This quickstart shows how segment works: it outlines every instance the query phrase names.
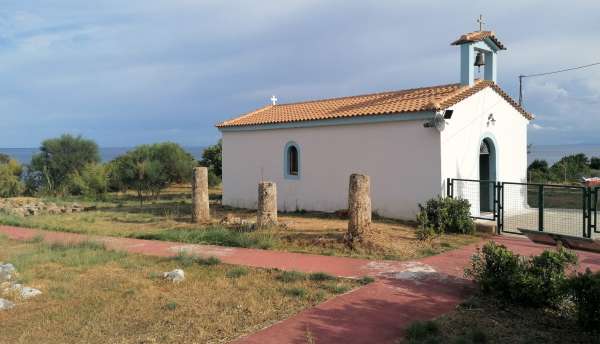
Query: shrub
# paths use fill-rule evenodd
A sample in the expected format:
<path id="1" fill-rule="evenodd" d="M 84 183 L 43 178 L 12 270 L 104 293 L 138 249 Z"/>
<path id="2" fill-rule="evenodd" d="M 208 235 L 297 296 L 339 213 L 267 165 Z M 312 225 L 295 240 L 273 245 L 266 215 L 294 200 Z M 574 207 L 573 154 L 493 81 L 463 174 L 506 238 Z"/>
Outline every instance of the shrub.
<path id="1" fill-rule="evenodd" d="M 592 331 L 600 332 L 600 272 L 593 273 L 588 269 L 585 273 L 579 274 L 571 279 L 569 282 L 569 290 L 576 307 L 578 322 L 582 328 Z"/>
<path id="2" fill-rule="evenodd" d="M 103 165 L 94 163 L 86 165 L 80 172 L 70 173 L 65 182 L 65 192 L 72 195 L 82 195 L 86 197 L 95 199 L 104 197 L 108 190 L 108 181 L 106 169 Z"/>
<path id="3" fill-rule="evenodd" d="M 472 257 L 472 266 L 465 271 L 466 276 L 474 279 L 484 293 L 492 295 L 503 301 L 533 307 L 557 306 L 565 299 L 567 279 L 565 269 L 576 263 L 577 258 L 573 253 L 562 248 L 555 251 L 544 251 L 541 255 L 526 259 L 512 252 L 504 246 L 490 241 Z"/>
<path id="4" fill-rule="evenodd" d="M 444 198 L 440 198 L 429 199 L 424 206 L 419 204 L 420 211 L 417 216 L 417 220 L 422 230 L 422 237 L 426 237 L 430 235 L 432 230 L 427 227 L 432 228 L 436 233 L 441 234 L 447 232 L 453 233 L 472 234 L 475 230 L 475 225 L 470 215 L 470 205 L 469 201 L 465 199 Z"/>
<path id="5" fill-rule="evenodd" d="M 6 162 L 3 158 L 0 162 L 0 197 L 12 197 L 19 196 L 25 190 L 25 186 L 21 179 L 22 169 L 21 165 L 17 161 L 9 158 Z"/>

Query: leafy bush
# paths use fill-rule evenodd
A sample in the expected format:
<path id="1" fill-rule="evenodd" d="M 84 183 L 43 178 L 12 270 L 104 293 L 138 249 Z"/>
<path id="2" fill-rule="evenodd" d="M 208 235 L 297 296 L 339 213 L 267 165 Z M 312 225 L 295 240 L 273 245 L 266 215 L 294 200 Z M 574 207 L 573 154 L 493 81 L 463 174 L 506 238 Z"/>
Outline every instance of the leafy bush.
<path id="1" fill-rule="evenodd" d="M 527 259 L 516 254 L 506 248 L 493 242 L 489 242 L 472 257 L 472 266 L 465 271 L 466 276 L 474 279 L 484 293 L 492 295 L 503 301 L 533 307 L 556 306 L 562 302 L 566 294 L 567 277 L 565 271 L 569 267 L 577 263 L 576 255 L 565 249 L 561 248 L 555 251 L 545 251 L 540 255 Z"/>
<path id="2" fill-rule="evenodd" d="M 25 190 L 25 186 L 21 179 L 22 172 L 22 168 L 20 164 L 15 160 L 8 158 L 3 157 L 0 161 L 0 197 L 12 197 L 19 196 Z"/>
<path id="3" fill-rule="evenodd" d="M 65 182 L 65 190 L 72 195 L 82 195 L 93 199 L 102 198 L 108 190 L 108 181 L 106 169 L 103 165 L 92 163 L 87 165 L 79 172 L 70 173 Z"/>
<path id="4" fill-rule="evenodd" d="M 569 282 L 569 289 L 576 307 L 578 321 L 581 327 L 587 330 L 599 332 L 600 330 L 600 272 L 593 273 L 588 269 L 585 273 L 579 274 L 571 279 Z"/>
<path id="5" fill-rule="evenodd" d="M 431 227 L 436 233 L 440 234 L 448 232 L 453 233 L 472 234 L 475 230 L 475 225 L 470 215 L 470 205 L 469 201 L 465 199 L 444 198 L 439 198 L 429 199 L 424 206 L 419 204 L 420 211 L 417 217 L 418 224 L 422 229 L 419 235 L 425 238 L 429 237 L 431 233 Z"/>

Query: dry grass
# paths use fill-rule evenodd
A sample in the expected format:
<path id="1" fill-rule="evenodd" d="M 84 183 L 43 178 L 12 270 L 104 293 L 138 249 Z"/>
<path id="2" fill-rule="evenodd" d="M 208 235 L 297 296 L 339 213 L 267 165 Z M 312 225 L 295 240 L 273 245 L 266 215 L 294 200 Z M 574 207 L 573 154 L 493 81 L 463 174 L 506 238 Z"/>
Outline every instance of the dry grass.
<path id="1" fill-rule="evenodd" d="M 521 344 L 529 344 L 600 343 L 600 338 L 591 334 L 582 332 L 577 325 L 569 309 L 555 310 L 541 310 L 501 304 L 492 299 L 478 296 L 472 298 L 461 305 L 456 310 L 433 321 L 416 323 L 409 328 L 406 340 L 401 342 L 412 344 L 458 343 Z"/>
<path id="2" fill-rule="evenodd" d="M 211 190 L 211 213 L 214 223 L 201 226 L 190 223 L 190 191 L 189 186 L 182 185 L 171 188 L 164 193 L 159 201 L 152 201 L 140 208 L 134 195 L 111 195 L 110 201 L 82 203 L 97 206 L 97 210 L 78 214 L 45 215 L 23 219 L 0 214 L 0 223 L 88 234 L 131 237 L 129 236 L 213 244 L 222 244 L 223 240 L 211 241 L 212 235 L 189 235 L 191 230 L 197 234 L 208 229 L 220 228 L 217 223 L 226 215 L 230 214 L 242 218 L 250 219 L 255 217 L 254 211 L 224 207 L 220 205 L 220 189 Z M 343 235 L 347 228 L 347 221 L 330 214 L 316 213 L 289 213 L 280 215 L 280 222 L 286 224 L 285 228 L 276 228 L 250 233 L 231 232 L 226 243 L 240 243 L 233 246 L 251 247 L 328 255 L 348 256 L 375 259 L 412 259 L 435 254 L 478 241 L 480 237 L 468 235 L 445 235 L 428 242 L 416 240 L 414 224 L 382 219 L 375 219 L 372 234 L 352 250 L 347 249 L 343 243 Z"/>
<path id="3" fill-rule="evenodd" d="M 20 274 L 19 279 L 45 292 L 42 296 L 26 301 L 17 300 L 17 308 L 0 313 L 0 343 L 178 343 L 182 342 L 221 343 L 255 331 L 281 320 L 333 296 L 337 292 L 346 291 L 359 285 L 358 281 L 312 279 L 305 275 L 293 280 L 282 279 L 279 271 L 235 267 L 221 264 L 210 264 L 186 257 L 175 259 L 153 258 L 108 251 L 101 246 L 91 243 L 80 245 L 47 245 L 35 240 L 28 242 L 16 242 L 0 238 L 0 261 L 13 262 Z M 186 281 L 176 285 L 161 279 L 160 272 L 168 271 L 181 266 L 186 271 Z"/>

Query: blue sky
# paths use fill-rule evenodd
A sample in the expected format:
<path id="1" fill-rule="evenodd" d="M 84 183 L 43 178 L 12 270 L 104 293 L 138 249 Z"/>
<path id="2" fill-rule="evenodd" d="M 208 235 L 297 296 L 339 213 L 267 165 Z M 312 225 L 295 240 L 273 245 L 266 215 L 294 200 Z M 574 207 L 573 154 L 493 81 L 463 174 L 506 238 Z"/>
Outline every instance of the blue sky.
<path id="1" fill-rule="evenodd" d="M 43 139 L 69 132 L 94 139 L 102 146 L 131 146 L 142 143 L 173 141 L 186 145 L 208 145 L 220 137 L 213 124 L 268 104 L 271 95 L 275 93 L 281 102 L 357 94 L 457 82 L 459 77 L 459 50 L 448 44 L 461 34 L 476 29 L 475 18 L 482 12 L 488 24 L 508 48 L 499 58 L 499 84 L 513 96 L 517 96 L 517 75 L 541 72 L 600 61 L 600 1 L 497 1 L 351 1 L 297 0 L 275 1 L 98 0 L 92 2 L 77 0 L 5 0 L 0 9 L 0 147 L 36 147 Z M 530 141 L 537 144 L 600 143 L 600 67 L 525 81 L 526 108 L 538 116 L 530 127 Z"/>

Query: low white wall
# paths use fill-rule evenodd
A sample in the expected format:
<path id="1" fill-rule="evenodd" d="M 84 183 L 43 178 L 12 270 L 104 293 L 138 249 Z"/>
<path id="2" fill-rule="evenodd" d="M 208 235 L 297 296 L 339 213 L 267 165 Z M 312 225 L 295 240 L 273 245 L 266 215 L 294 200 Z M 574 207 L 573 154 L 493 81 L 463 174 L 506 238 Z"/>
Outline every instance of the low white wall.
<path id="1" fill-rule="evenodd" d="M 493 141 L 496 152 L 496 180 L 507 182 L 526 182 L 527 171 L 527 126 L 529 121 L 492 89 L 488 88 L 464 100 L 453 107 L 454 112 L 452 118 L 441 135 L 442 173 L 442 187 L 446 187 L 446 178 L 480 179 L 479 168 L 479 152 L 481 141 L 485 138 L 489 138 Z M 472 215 L 479 215 L 479 192 L 478 188 L 473 189 L 474 184 L 463 183 L 468 190 L 462 196 L 469 199 L 472 204 Z M 511 200 L 504 205 L 510 207 L 525 207 L 526 193 L 512 191 Z M 495 118 L 495 124 L 487 120 L 490 114 Z"/>
<path id="2" fill-rule="evenodd" d="M 237 207 L 256 208 L 257 198 L 257 184 L 261 179 L 277 182 L 279 210 L 292 211 L 298 209 L 332 212 L 341 209 L 346 209 L 349 177 L 353 173 L 363 173 L 371 176 L 372 208 L 382 216 L 409 219 L 414 219 L 418 208 L 417 204 L 440 194 L 440 135 L 435 129 L 423 128 L 423 121 L 402 121 L 395 122 L 253 131 L 223 132 L 223 204 Z M 300 149 L 300 179 L 292 180 L 284 178 L 284 148 L 289 141 L 295 141 Z"/>

